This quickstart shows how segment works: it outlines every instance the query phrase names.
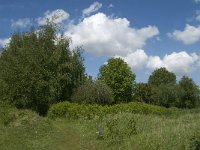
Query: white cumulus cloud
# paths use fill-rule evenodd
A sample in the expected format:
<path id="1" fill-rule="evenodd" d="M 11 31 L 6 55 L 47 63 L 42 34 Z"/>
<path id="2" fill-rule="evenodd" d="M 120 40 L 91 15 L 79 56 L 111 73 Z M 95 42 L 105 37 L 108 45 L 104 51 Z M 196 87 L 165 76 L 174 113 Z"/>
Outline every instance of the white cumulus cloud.
<path id="1" fill-rule="evenodd" d="M 194 0 L 194 2 L 199 3 L 200 1 L 200 0 Z"/>
<path id="2" fill-rule="evenodd" d="M 29 18 L 24 18 L 20 19 L 16 20 L 16 21 L 12 19 L 11 22 L 11 27 L 13 28 L 22 27 L 20 28 L 25 28 L 32 25 L 31 19 Z"/>
<path id="3" fill-rule="evenodd" d="M 152 70 L 157 68 L 164 67 L 168 69 L 168 70 L 173 72 L 177 74 L 178 75 L 184 75 L 189 73 L 193 71 L 198 67 L 197 65 L 200 59 L 200 56 L 195 53 L 188 54 L 187 52 L 183 51 L 179 52 L 174 52 L 168 55 L 168 54 L 165 55 L 163 59 L 162 59 L 158 56 L 150 56 L 148 61 L 147 64 L 147 68 L 152 69 Z"/>
<path id="4" fill-rule="evenodd" d="M 137 49 L 141 49 L 146 43 L 147 40 L 154 37 L 159 34 L 159 31 L 157 27 L 149 25 L 149 26 L 138 29 L 130 27 L 130 22 L 125 18 L 115 18 L 108 16 L 107 16 L 103 13 L 98 13 L 91 16 L 84 18 L 81 22 L 76 25 L 71 25 L 65 33 L 65 35 L 71 37 L 73 42 L 73 46 L 78 46 L 83 45 L 83 48 L 87 51 L 94 54 L 99 55 L 107 55 L 111 56 L 118 55 L 124 56 L 137 50 Z"/>
<path id="5" fill-rule="evenodd" d="M 6 38 L 4 39 L 0 39 L 0 47 L 4 47 L 9 43 L 10 39 L 11 38 Z"/>
<path id="6" fill-rule="evenodd" d="M 92 13 L 98 11 L 102 6 L 102 4 L 98 2 L 95 2 L 92 4 L 87 8 L 82 11 L 83 16 L 88 16 Z"/>
<path id="7" fill-rule="evenodd" d="M 140 49 L 139 49 L 134 52 L 128 54 L 124 57 L 117 56 L 115 57 L 119 57 L 123 59 L 132 69 L 132 70 L 137 71 L 143 68 L 146 64 L 148 60 L 148 57 L 144 50 Z"/>
<path id="8" fill-rule="evenodd" d="M 190 25 L 188 23 L 183 31 L 177 30 L 176 29 L 173 33 L 169 33 L 169 36 L 174 38 L 175 39 L 179 41 L 181 41 L 185 44 L 193 44 L 199 41 L 200 41 L 200 26 L 194 27 L 196 26 L 192 26 Z"/>
<path id="9" fill-rule="evenodd" d="M 57 24 L 60 24 L 69 19 L 70 16 L 68 12 L 67 12 L 62 9 L 58 9 L 51 11 L 47 11 L 45 12 L 43 17 L 40 17 L 36 19 L 39 25 L 45 25 L 47 20 L 50 20 L 48 21 L 53 22 Z"/>

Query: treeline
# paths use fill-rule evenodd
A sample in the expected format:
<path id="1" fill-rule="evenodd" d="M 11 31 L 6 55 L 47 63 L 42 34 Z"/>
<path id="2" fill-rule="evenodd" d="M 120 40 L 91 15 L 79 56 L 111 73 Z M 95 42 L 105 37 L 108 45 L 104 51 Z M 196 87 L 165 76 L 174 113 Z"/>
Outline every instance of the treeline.
<path id="1" fill-rule="evenodd" d="M 22 33 L 14 33 L 11 37 L 10 43 L 4 48 L 0 56 L 0 103 L 8 103 L 17 107 L 18 108 L 26 108 L 34 110 L 41 114 L 45 114 L 47 111 L 50 105 L 67 100 L 71 102 L 90 104 L 109 105 L 120 103 L 124 103 L 133 101 L 137 101 L 169 107 L 192 108 L 198 106 L 200 100 L 199 96 L 200 96 L 199 88 L 190 77 L 185 76 L 177 83 L 175 74 L 163 68 L 156 69 L 149 77 L 148 83 L 136 83 L 135 80 L 136 77 L 129 66 L 121 58 L 111 58 L 100 68 L 98 76 L 96 80 L 94 80 L 85 73 L 85 68 L 83 62 L 82 49 L 78 47 L 72 50 L 70 48 L 70 40 L 62 35 L 58 36 L 56 28 L 53 24 L 49 23 L 46 25 L 41 27 L 37 30 L 33 29 L 30 31 Z"/>

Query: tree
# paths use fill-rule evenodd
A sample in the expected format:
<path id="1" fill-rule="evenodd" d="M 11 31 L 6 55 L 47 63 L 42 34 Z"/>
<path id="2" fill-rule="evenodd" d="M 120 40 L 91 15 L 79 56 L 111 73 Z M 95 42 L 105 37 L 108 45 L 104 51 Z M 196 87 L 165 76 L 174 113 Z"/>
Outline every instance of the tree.
<path id="1" fill-rule="evenodd" d="M 134 100 L 141 102 L 143 102 L 151 104 L 157 104 L 158 102 L 158 89 L 155 87 L 149 84 L 145 83 L 140 83 L 136 84 L 136 90 L 134 96 Z"/>
<path id="2" fill-rule="evenodd" d="M 183 76 L 179 82 L 179 87 L 178 91 L 179 95 L 179 100 L 176 105 L 177 107 L 182 108 L 193 108 L 199 105 L 200 99 L 200 92 L 199 87 L 195 84 L 193 80 L 187 76 Z"/>
<path id="3" fill-rule="evenodd" d="M 165 85 L 170 84 L 176 84 L 176 75 L 174 73 L 170 72 L 165 68 L 160 68 L 155 70 L 154 70 L 152 74 L 151 74 L 149 78 L 148 83 L 157 87 L 163 84 Z"/>
<path id="4" fill-rule="evenodd" d="M 98 78 L 98 80 L 99 80 L 105 83 L 112 89 L 114 97 L 115 103 L 123 102 L 127 102 L 131 100 L 132 100 L 132 98 L 135 82 L 135 74 L 133 74 L 130 67 L 120 58 L 110 58 L 106 64 L 100 67 Z"/>
<path id="5" fill-rule="evenodd" d="M 56 35 L 56 29 L 54 25 L 50 23 L 40 28 L 37 33 L 33 28 L 31 31 L 23 33 L 14 33 L 11 38 L 9 45 L 4 49 L 0 57 L 0 82 L 3 83 L 1 91 L 3 91 L 3 95 L 0 96 L 1 100 L 7 100 L 11 103 L 15 104 L 19 108 L 29 108 L 35 110 L 41 114 L 44 114 L 47 110 L 49 105 L 56 102 L 63 100 L 69 99 L 71 97 L 73 89 L 74 89 L 80 85 L 84 79 L 84 72 L 83 59 L 81 55 L 81 50 L 77 49 L 72 52 L 69 47 L 70 41 L 69 39 L 62 36 L 58 38 Z"/>
<path id="6" fill-rule="evenodd" d="M 99 81 L 86 81 L 83 85 L 79 86 L 72 96 L 72 102 L 88 104 L 92 104 L 107 105 L 112 104 L 114 100 L 113 97 L 112 90 L 105 84 Z"/>
<path id="7" fill-rule="evenodd" d="M 179 99 L 178 94 L 178 86 L 175 84 L 166 84 L 168 85 L 163 84 L 158 87 L 160 88 L 157 88 L 157 100 L 158 98 L 157 104 L 161 106 L 168 107 L 175 107 L 176 101 Z"/>

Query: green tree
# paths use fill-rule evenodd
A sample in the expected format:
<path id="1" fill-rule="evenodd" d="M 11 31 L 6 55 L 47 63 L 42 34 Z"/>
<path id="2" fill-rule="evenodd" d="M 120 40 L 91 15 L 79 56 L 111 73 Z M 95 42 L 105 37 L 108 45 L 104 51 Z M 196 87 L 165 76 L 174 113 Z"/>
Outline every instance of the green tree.
<path id="1" fill-rule="evenodd" d="M 99 81 L 89 81 L 91 80 L 87 81 L 82 85 L 77 88 L 72 96 L 72 102 L 87 104 L 92 104 L 107 105 L 112 104 L 114 100 L 113 97 L 112 90 L 105 84 Z"/>
<path id="2" fill-rule="evenodd" d="M 158 102 L 158 89 L 155 87 L 149 84 L 145 83 L 139 83 L 137 84 L 136 85 L 136 90 L 134 96 L 134 100 L 147 103 L 152 104 L 157 104 Z"/>
<path id="3" fill-rule="evenodd" d="M 170 84 L 176 84 L 176 75 L 174 73 L 170 72 L 165 68 L 160 68 L 155 70 L 154 70 L 152 74 L 151 74 L 149 78 L 148 83 L 157 87 L 163 84 L 165 85 Z"/>
<path id="4" fill-rule="evenodd" d="M 105 83 L 112 89 L 114 97 L 115 103 L 123 102 L 127 102 L 132 100 L 133 93 L 135 82 L 135 74 L 133 74 L 130 67 L 120 58 L 110 58 L 106 64 L 100 67 L 98 78 L 101 81 Z"/>
<path id="5" fill-rule="evenodd" d="M 158 92 L 157 93 L 157 97 L 158 101 L 157 101 L 158 103 L 156 104 L 166 107 L 175 107 L 176 101 L 178 101 L 179 97 L 178 96 L 178 86 L 175 84 L 169 84 L 165 85 L 163 84 L 158 87 L 160 88 L 157 88 Z"/>
<path id="6" fill-rule="evenodd" d="M 179 91 L 178 89 L 179 96 L 179 100 L 176 105 L 177 107 L 184 108 L 193 108 L 199 105 L 200 99 L 200 92 L 199 87 L 195 84 L 193 80 L 187 76 L 183 76 L 179 82 Z"/>
<path id="7" fill-rule="evenodd" d="M 72 51 L 69 49 L 70 40 L 62 36 L 58 38 L 56 35 L 57 34 L 56 29 L 54 25 L 50 23 L 40 28 L 37 33 L 33 28 L 31 31 L 23 33 L 14 33 L 11 38 L 9 45 L 4 49 L 0 57 L 0 80 L 2 89 L 0 93 L 4 93 L 0 96 L 2 100 L 7 100 L 11 103 L 16 105 L 19 108 L 29 108 L 35 110 L 41 114 L 44 114 L 47 110 L 49 105 L 58 101 L 63 100 L 69 99 L 71 97 L 73 89 L 74 89 L 80 85 L 84 79 L 84 72 L 83 59 L 81 56 L 81 50 L 79 49 Z"/>

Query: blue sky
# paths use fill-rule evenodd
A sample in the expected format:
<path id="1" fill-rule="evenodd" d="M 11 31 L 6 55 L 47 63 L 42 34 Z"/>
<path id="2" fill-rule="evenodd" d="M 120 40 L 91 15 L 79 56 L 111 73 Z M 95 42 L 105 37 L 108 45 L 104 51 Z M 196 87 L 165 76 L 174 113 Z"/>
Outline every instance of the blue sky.
<path id="1" fill-rule="evenodd" d="M 200 80 L 199 76 L 200 72 L 200 0 L 150 0 L 101 0 L 97 1 L 89 0 L 58 0 L 60 1 L 46 0 L 43 1 L 39 0 L 0 0 L 0 47 L 9 42 L 9 38 L 14 31 L 23 31 L 27 30 L 32 26 L 44 25 L 47 17 L 62 27 L 65 36 L 71 37 L 73 42 L 71 48 L 82 45 L 85 50 L 84 56 L 85 60 L 86 72 L 96 78 L 100 66 L 105 63 L 108 58 L 113 57 L 121 57 L 127 62 L 135 74 L 137 82 L 146 82 L 149 76 L 154 69 L 161 67 L 165 67 L 176 74 L 179 78 L 183 75 L 188 75 L 194 79 L 194 81 L 200 85 Z"/>

